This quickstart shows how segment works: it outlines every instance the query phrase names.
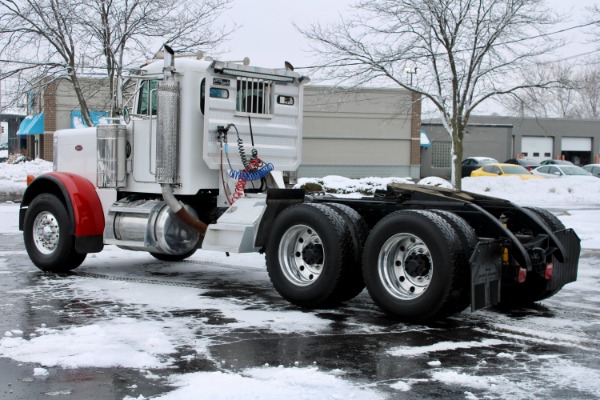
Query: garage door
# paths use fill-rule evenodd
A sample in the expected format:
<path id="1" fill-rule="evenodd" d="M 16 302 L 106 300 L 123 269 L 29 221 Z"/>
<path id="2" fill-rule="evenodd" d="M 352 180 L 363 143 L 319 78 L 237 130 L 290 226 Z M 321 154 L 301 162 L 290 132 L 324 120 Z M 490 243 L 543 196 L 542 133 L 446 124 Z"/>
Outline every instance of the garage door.
<path id="1" fill-rule="evenodd" d="M 562 142 L 561 151 L 592 151 L 592 138 L 563 138 Z"/>
<path id="2" fill-rule="evenodd" d="M 590 163 L 592 158 L 592 138 L 563 138 L 561 144 L 561 155 L 564 159 L 572 162 L 576 165 L 584 165 Z"/>
<path id="3" fill-rule="evenodd" d="M 541 137 L 523 136 L 522 139 L 521 152 L 524 158 L 533 160 L 540 161 L 547 159 L 552 158 L 553 144 L 553 138 L 549 137 Z"/>

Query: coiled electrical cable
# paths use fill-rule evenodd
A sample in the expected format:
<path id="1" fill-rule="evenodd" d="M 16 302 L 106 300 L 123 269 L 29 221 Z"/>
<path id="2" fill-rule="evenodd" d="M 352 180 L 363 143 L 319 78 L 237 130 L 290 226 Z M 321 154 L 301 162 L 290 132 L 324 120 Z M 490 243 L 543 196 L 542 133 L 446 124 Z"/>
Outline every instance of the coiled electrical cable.
<path id="1" fill-rule="evenodd" d="M 274 169 L 273 163 L 264 163 L 258 156 L 258 152 L 254 146 L 254 141 L 250 117 L 249 123 L 252 146 L 251 156 L 250 160 L 246 154 L 243 141 L 235 124 L 231 123 L 224 128 L 220 128 L 223 135 L 221 143 L 221 174 L 223 171 L 223 164 L 222 153 L 225 153 L 230 169 L 229 176 L 232 179 L 237 179 L 238 181 L 232 194 L 231 199 L 225 194 L 229 203 L 232 204 L 238 199 L 244 197 L 244 192 L 247 182 L 257 181 L 261 181 L 260 188 L 264 190 L 263 185 L 266 187 L 264 178 Z M 233 170 L 229 157 L 227 138 L 227 132 L 232 127 L 235 129 L 237 137 L 237 144 L 238 150 L 244 169 L 242 170 Z M 222 175 L 223 185 L 226 192 L 224 179 Z"/>
<path id="2" fill-rule="evenodd" d="M 229 174 L 230 178 L 235 179 L 242 179 L 246 181 L 252 181 L 259 180 L 267 176 L 270 172 L 274 170 L 273 164 L 267 163 L 261 167 L 256 170 L 251 171 L 237 170 L 230 171 Z"/>

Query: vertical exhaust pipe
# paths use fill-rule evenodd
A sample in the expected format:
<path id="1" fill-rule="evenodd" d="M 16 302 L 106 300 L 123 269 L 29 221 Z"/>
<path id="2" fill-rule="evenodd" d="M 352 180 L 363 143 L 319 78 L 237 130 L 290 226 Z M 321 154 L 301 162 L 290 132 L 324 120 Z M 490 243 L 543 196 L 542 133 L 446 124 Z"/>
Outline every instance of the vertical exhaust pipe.
<path id="1" fill-rule="evenodd" d="M 174 77 L 175 67 L 174 63 L 175 58 L 173 49 L 167 45 L 164 45 L 164 65 L 163 69 L 164 77 L 163 81 L 159 82 L 158 93 L 157 137 L 156 146 L 156 182 L 160 184 L 164 200 L 172 211 L 181 221 L 197 230 L 202 238 L 206 235 L 207 225 L 189 213 L 175 197 L 173 191 L 173 185 L 178 184 L 178 165 L 180 126 L 180 93 L 179 84 Z"/>

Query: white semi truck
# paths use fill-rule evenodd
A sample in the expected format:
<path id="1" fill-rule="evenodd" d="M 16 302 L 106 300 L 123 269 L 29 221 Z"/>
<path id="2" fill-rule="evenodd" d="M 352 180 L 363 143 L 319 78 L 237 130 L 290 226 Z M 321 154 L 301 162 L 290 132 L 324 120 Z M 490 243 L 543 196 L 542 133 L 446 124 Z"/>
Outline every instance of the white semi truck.
<path id="1" fill-rule="evenodd" d="M 49 272 L 67 272 L 81 265 L 88 253 L 100 252 L 106 244 L 149 253 L 159 260 L 180 261 L 190 257 L 198 248 L 232 253 L 265 252 L 267 272 L 276 290 L 289 302 L 305 308 L 333 306 L 350 300 L 366 288 L 374 301 L 386 312 L 406 322 L 444 318 L 470 306 L 473 310 L 501 303 L 517 306 L 549 297 L 576 279 L 580 246 L 578 236 L 547 211 L 537 208 L 522 208 L 507 201 L 466 192 L 413 185 L 393 185 L 369 198 L 353 199 L 306 195 L 303 190 L 285 188 L 281 172 L 297 170 L 301 160 L 303 85 L 309 80 L 289 68 L 265 69 L 239 63 L 179 58 L 166 45 L 164 61 L 151 62 L 131 78 L 137 83 L 132 108 L 125 108 L 121 120 L 91 128 L 61 130 L 54 134 L 54 171 L 35 178 L 23 195 L 19 222 L 28 254 L 36 267 Z"/>

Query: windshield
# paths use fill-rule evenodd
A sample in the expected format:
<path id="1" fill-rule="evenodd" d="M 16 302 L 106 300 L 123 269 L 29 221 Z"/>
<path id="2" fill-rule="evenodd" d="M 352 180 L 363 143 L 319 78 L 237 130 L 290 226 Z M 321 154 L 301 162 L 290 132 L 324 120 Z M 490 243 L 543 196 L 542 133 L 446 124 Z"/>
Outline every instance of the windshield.
<path id="1" fill-rule="evenodd" d="M 497 160 L 489 158 L 485 158 L 487 159 L 480 159 L 476 160 L 478 161 L 480 165 L 486 165 L 492 163 L 497 163 Z"/>
<path id="2" fill-rule="evenodd" d="M 504 174 L 510 175 L 511 174 L 530 174 L 528 170 L 523 167 L 516 165 L 512 166 L 502 166 L 502 171 L 503 169 Z"/>
<path id="3" fill-rule="evenodd" d="M 579 167 L 573 166 L 563 166 L 561 169 L 564 174 L 567 175 L 583 175 L 585 176 L 590 175 L 592 174 Z"/>

